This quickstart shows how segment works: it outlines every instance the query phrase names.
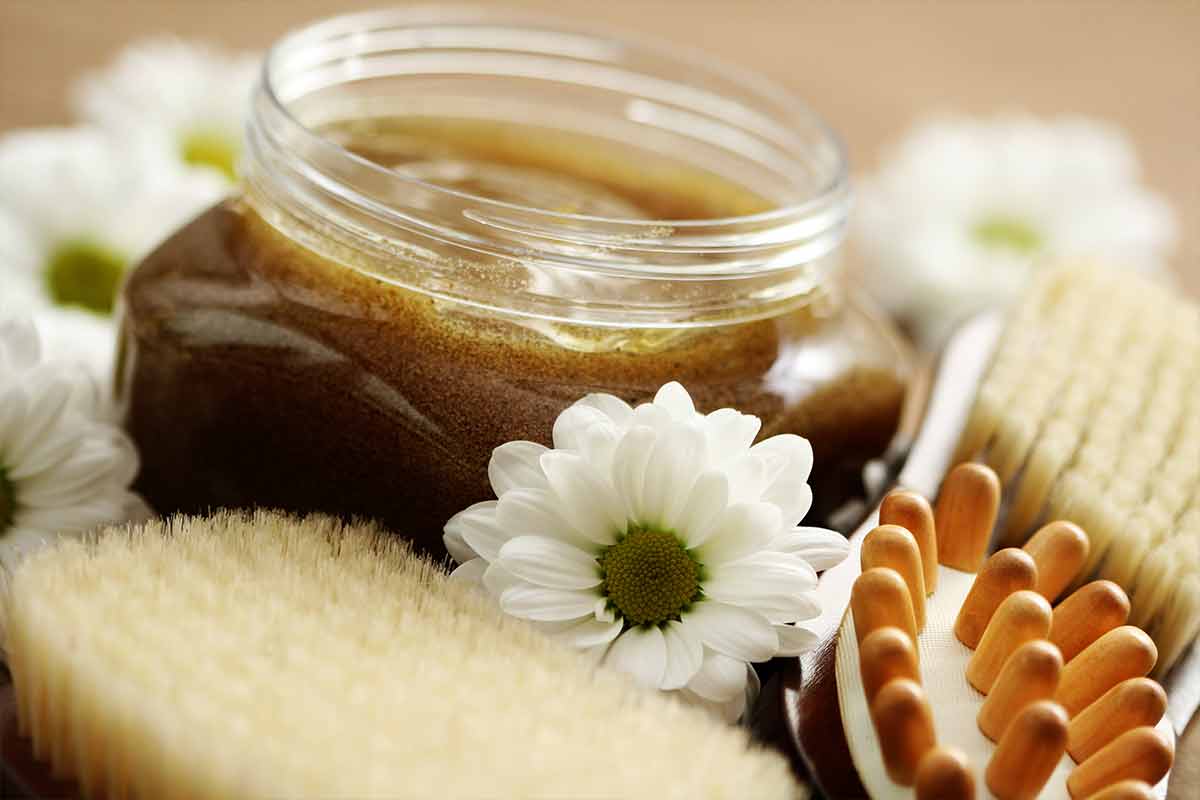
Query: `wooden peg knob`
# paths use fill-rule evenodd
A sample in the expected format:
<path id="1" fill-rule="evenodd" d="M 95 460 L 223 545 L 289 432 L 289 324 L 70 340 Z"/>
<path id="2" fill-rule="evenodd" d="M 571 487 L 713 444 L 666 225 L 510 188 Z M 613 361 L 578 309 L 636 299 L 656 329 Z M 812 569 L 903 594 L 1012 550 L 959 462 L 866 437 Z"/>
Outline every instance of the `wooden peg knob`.
<path id="1" fill-rule="evenodd" d="M 1116 583 L 1101 580 L 1089 583 L 1078 589 L 1055 608 L 1049 639 L 1060 648 L 1064 659 L 1068 663 L 1091 644 L 1107 632 L 1125 624 L 1130 612 L 1130 602 L 1125 592 Z"/>
<path id="2" fill-rule="evenodd" d="M 1009 724 L 1025 707 L 1034 702 L 1052 699 L 1057 688 L 1063 664 L 1059 649 L 1043 638 L 1022 644 L 1005 662 L 995 683 L 980 709 L 977 720 L 981 732 L 993 741 L 999 741 Z"/>
<path id="3" fill-rule="evenodd" d="M 1056 521 L 1043 526 L 1022 548 L 1033 557 L 1038 569 L 1038 583 L 1035 590 L 1053 603 L 1082 570 L 1090 550 L 1090 542 L 1086 534 L 1079 526 L 1067 521 Z"/>
<path id="4" fill-rule="evenodd" d="M 1134 780 L 1125 780 L 1111 785 L 1090 796 L 1087 800 L 1155 800 L 1155 796 L 1151 786 L 1142 781 Z"/>
<path id="5" fill-rule="evenodd" d="M 883 627 L 873 631 L 862 640 L 860 647 L 860 669 L 865 697 L 869 705 L 884 685 L 897 678 L 904 678 L 920 683 L 920 677 L 917 653 L 910 635 L 897 627 Z"/>
<path id="6" fill-rule="evenodd" d="M 895 525 L 881 525 L 870 531 L 863 540 L 861 554 L 861 567 L 863 572 L 876 567 L 892 568 L 903 578 L 909 591 L 917 632 L 923 631 L 926 614 L 925 605 L 926 595 L 921 558 L 916 539 L 905 529 Z"/>
<path id="7" fill-rule="evenodd" d="M 910 680 L 898 679 L 890 682 L 880 690 L 871 706 L 871 715 L 880 743 L 886 771 L 893 781 L 904 786 L 912 786 L 921 760 L 936 744 L 931 710 L 921 686 Z"/>
<path id="8" fill-rule="evenodd" d="M 897 571 L 877 566 L 862 573 L 856 580 L 852 588 L 850 606 L 854 622 L 857 640 L 860 646 L 864 638 L 876 629 L 884 627 L 897 627 L 910 636 L 914 645 L 914 652 L 917 645 L 917 631 L 908 587 Z"/>
<path id="9" fill-rule="evenodd" d="M 938 747 L 929 751 L 921 760 L 915 777 L 915 792 L 917 800 L 975 800 L 975 782 L 969 761 L 961 751 L 948 748 Z"/>
<path id="10" fill-rule="evenodd" d="M 1115 739 L 1072 770 L 1067 782 L 1068 790 L 1073 798 L 1087 798 L 1108 787 L 1126 780 L 1142 781 L 1152 786 L 1157 784 L 1169 771 L 1173 762 L 1174 750 L 1172 743 L 1162 734 L 1153 727 L 1145 726 L 1128 731 Z"/>
<path id="11" fill-rule="evenodd" d="M 1033 589 L 1037 581 L 1037 569 L 1031 556 L 1018 548 L 1006 548 L 992 555 L 983 566 L 964 600 L 955 623 L 954 633 L 969 648 L 976 648 L 995 611 L 1008 596 L 1016 591 Z"/>
<path id="12" fill-rule="evenodd" d="M 1068 752 L 1077 763 L 1081 763 L 1120 735 L 1137 727 L 1157 725 L 1166 710 L 1167 698 L 1163 688 L 1150 678 L 1140 677 L 1123 681 L 1109 690 L 1096 701 L 1079 713 L 1069 724 Z"/>
<path id="13" fill-rule="evenodd" d="M 935 526 L 939 559 L 942 564 L 966 572 L 976 572 L 984 560 L 997 514 L 1001 492 L 999 479 L 989 467 L 976 463 L 963 463 L 954 468 L 943 482 L 936 505 Z"/>
<path id="14" fill-rule="evenodd" d="M 897 489 L 889 493 L 882 502 L 880 509 L 880 525 L 897 525 L 909 531 L 915 539 L 921 556 L 925 591 L 928 596 L 936 590 L 938 578 L 938 554 L 933 511 L 928 501 L 920 494 L 907 490 Z"/>
<path id="15" fill-rule="evenodd" d="M 1067 715 L 1061 707 L 1051 701 L 1039 701 L 1028 706 L 1013 720 L 1002 737 L 987 767 L 985 775 L 986 784 L 998 800 L 1031 800 L 1037 796 L 1055 769 L 1065 750 L 1067 738 Z"/>
<path id="16" fill-rule="evenodd" d="M 989 694 L 1002 668 L 1011 655 L 1025 643 L 1046 637 L 1050 628 L 1052 612 L 1048 602 L 1041 595 L 1029 590 L 1022 590 L 1011 595 L 1000 605 L 988 626 L 977 649 L 966 666 L 966 677 L 969 683 L 984 694 Z"/>
<path id="17" fill-rule="evenodd" d="M 1070 716 L 1074 717 L 1118 684 L 1131 678 L 1147 676 L 1157 660 L 1157 649 L 1149 636 L 1137 627 L 1127 625 L 1113 629 L 1099 638 L 1065 666 L 1055 698 L 1067 711 Z"/>

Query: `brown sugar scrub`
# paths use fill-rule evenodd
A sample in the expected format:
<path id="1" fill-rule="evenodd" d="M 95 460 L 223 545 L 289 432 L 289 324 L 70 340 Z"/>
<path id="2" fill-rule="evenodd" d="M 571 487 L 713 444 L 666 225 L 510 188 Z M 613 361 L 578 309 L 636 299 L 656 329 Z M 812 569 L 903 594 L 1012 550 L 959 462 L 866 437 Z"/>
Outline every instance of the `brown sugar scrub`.
<path id="1" fill-rule="evenodd" d="M 244 193 L 203 214 L 144 261 L 126 284 L 118 390 L 127 426 L 142 452 L 141 491 L 160 512 L 258 506 L 376 518 L 438 556 L 444 521 L 464 507 L 492 496 L 486 473 L 491 450 L 510 439 L 550 443 L 552 422 L 562 409 L 589 392 L 607 392 L 640 403 L 671 379 L 684 384 L 702 412 L 731 405 L 763 419 L 762 437 L 790 431 L 809 437 L 814 447 L 815 518 L 859 492 L 862 464 L 884 451 L 898 424 L 909 362 L 888 324 L 841 291 L 834 268 L 845 217 L 844 163 L 820 121 L 806 116 L 788 145 L 781 130 L 746 127 L 776 151 L 732 152 L 721 135 L 708 142 L 665 125 L 621 118 L 581 87 L 611 100 L 613 89 L 572 84 L 553 108 L 530 109 L 541 95 L 509 75 L 498 85 L 458 65 L 432 80 L 425 60 L 406 71 L 394 48 L 362 37 L 333 39 L 343 57 L 365 64 L 387 52 L 387 76 L 322 86 L 314 66 L 291 57 L 311 46 L 312 31 L 273 50 L 248 134 Z M 490 54 L 488 26 L 478 19 L 423 21 L 386 11 L 399 31 L 426 26 L 478 38 L 468 52 Z M 673 56 L 658 55 L 660 72 L 681 68 Z M 404 53 L 417 56 L 428 41 L 417 35 Z M 389 79 L 407 88 L 403 99 L 384 88 Z M 739 102 L 765 113 L 753 92 Z M 795 165 L 775 164 L 795 149 Z"/>

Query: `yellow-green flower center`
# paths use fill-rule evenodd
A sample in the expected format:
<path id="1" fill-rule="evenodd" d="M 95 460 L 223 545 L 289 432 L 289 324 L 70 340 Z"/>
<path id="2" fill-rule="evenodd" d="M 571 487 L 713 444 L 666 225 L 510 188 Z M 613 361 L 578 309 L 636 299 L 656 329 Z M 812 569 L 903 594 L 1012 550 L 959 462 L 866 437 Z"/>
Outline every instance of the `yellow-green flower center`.
<path id="1" fill-rule="evenodd" d="M 1023 255 L 1027 255 L 1037 251 L 1042 245 L 1042 237 L 1037 229 L 1024 220 L 1017 217 L 1002 215 L 993 215 L 982 219 L 974 227 L 972 231 L 974 238 L 986 247 L 997 249 L 1007 249 Z"/>
<path id="2" fill-rule="evenodd" d="M 111 313 L 125 267 L 125 258 L 101 245 L 89 240 L 73 240 L 64 243 L 52 252 L 46 266 L 45 277 L 48 293 L 56 304 L 80 306 L 98 313 Z"/>
<path id="3" fill-rule="evenodd" d="M 4 467 L 0 467 L 0 534 L 6 532 L 11 526 L 15 518 L 16 502 L 15 488 Z"/>
<path id="4" fill-rule="evenodd" d="M 632 528 L 627 534 L 603 553 L 599 559 L 603 580 L 601 587 L 612 609 L 630 625 L 658 625 L 679 617 L 693 602 L 701 598 L 701 567 L 672 533 Z"/>
<path id="5" fill-rule="evenodd" d="M 186 163 L 196 166 L 206 166 L 216 168 L 231 180 L 236 180 L 236 162 L 238 154 L 238 143 L 226 134 L 209 130 L 196 130 L 185 136 L 182 143 L 182 157 Z"/>

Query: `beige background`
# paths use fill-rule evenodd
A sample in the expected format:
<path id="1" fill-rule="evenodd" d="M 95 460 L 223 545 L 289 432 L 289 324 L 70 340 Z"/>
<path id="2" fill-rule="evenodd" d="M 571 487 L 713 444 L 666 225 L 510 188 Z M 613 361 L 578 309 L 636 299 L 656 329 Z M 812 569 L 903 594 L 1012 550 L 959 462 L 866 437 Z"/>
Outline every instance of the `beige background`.
<path id="1" fill-rule="evenodd" d="M 979 113 L 1023 109 L 1039 114 L 1075 112 L 1113 120 L 1129 132 L 1142 153 L 1148 182 L 1170 198 L 1178 210 L 1184 237 L 1173 265 L 1193 292 L 1200 291 L 1200 0 L 1025 2 L 870 2 L 866 1 L 758 2 L 583 0 L 508 1 L 510 5 L 549 9 L 559 16 L 615 24 L 683 42 L 767 73 L 796 91 L 845 135 L 857 171 L 875 167 L 881 146 L 919 116 L 942 109 Z M 317 0 L 0 0 L 0 129 L 66 121 L 65 88 L 80 70 L 105 63 L 128 39 L 167 31 L 242 48 L 262 48 L 284 30 L 319 16 L 388 3 Z M 1200 725 L 1191 726 L 1172 785 L 1173 797 L 1200 797 Z"/>
<path id="2" fill-rule="evenodd" d="M 874 168 L 882 144 L 899 135 L 914 118 L 941 109 L 983 113 L 999 110 L 1026 110 L 1040 114 L 1076 112 L 1113 120 L 1127 129 L 1142 153 L 1148 182 L 1176 204 L 1184 234 L 1174 265 L 1192 291 L 1200 291 L 1200 0 L 1069 0 L 1065 2 L 932 2 L 865 0 L 795 2 L 690 0 L 508 0 L 509 5 L 546 9 L 562 17 L 613 24 L 680 41 L 765 72 L 799 93 L 845 135 L 856 171 Z M 0 129 L 68 120 L 64 91 L 72 77 L 85 68 L 105 63 L 131 37 L 164 32 L 208 39 L 241 48 L 261 48 L 285 30 L 324 15 L 386 4 L 390 0 L 109 0 L 0 0 Z"/>

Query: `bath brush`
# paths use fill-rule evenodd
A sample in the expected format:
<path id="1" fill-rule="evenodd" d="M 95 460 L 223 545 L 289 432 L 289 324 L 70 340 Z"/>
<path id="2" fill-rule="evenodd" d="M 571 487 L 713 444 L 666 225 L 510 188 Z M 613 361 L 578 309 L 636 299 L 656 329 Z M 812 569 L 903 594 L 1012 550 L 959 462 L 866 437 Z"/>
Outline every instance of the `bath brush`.
<path id="1" fill-rule="evenodd" d="M 1048 798 L 1080 800 L 1129 780 L 1145 785 L 1153 797 L 1163 797 L 1174 752 L 1174 733 L 1165 715 L 1167 694 L 1149 676 L 1158 655 L 1152 638 L 1126 621 L 1131 604 L 1120 586 L 1101 579 L 1072 588 L 1088 559 L 1089 539 L 1079 526 L 1059 520 L 1042 527 L 1023 548 L 1005 548 L 987 556 L 987 543 L 998 506 L 999 482 L 990 469 L 974 463 L 956 467 L 945 480 L 935 513 L 915 492 L 895 491 L 882 503 L 881 524 L 865 534 L 849 609 L 838 631 L 834 667 L 839 710 L 855 771 L 869 797 L 953 800 L 978 796 L 1009 800 Z M 898 519 L 935 536 L 918 539 Z M 935 583 L 925 578 L 930 559 L 937 568 Z"/>
<path id="2" fill-rule="evenodd" d="M 949 547 L 999 548 L 1024 543 L 1049 522 L 1068 518 L 1078 523 L 1087 541 L 1086 556 L 1067 550 L 1045 561 L 1059 565 L 1042 580 L 1064 581 L 1062 563 L 1084 563 L 1072 571 L 1065 593 L 1101 578 L 1121 587 L 1132 603 L 1127 620 L 1151 634 L 1159 655 L 1152 673 L 1167 689 L 1167 714 L 1177 734 L 1183 731 L 1200 701 L 1200 648 L 1189 647 L 1200 616 L 1194 609 L 1193 546 L 1200 538 L 1190 534 L 1200 485 L 1189 463 L 1200 456 L 1200 445 L 1195 438 L 1200 391 L 1183 396 L 1199 364 L 1196 308 L 1143 279 L 1088 264 L 1047 270 L 1016 309 L 969 319 L 949 340 L 930 375 L 929 390 L 913 397 L 907 416 L 913 435 L 899 447 L 901 468 L 894 483 L 933 498 L 954 466 L 975 454 L 996 467 L 998 493 L 990 493 L 999 524 L 988 538 L 968 538 Z M 786 665 L 774 690 L 785 736 L 818 784 L 830 796 L 852 796 L 862 788 L 846 752 L 835 683 L 836 637 L 859 570 L 864 536 L 880 524 L 879 508 L 851 535 L 851 557 L 821 577 L 822 617 L 810 623 L 823 642 L 814 652 Z M 906 527 L 920 543 L 933 541 L 919 502 L 892 500 L 889 522 Z M 1150 515 L 1160 522 L 1157 548 L 1116 556 L 1124 545 L 1145 541 L 1138 526 L 1116 527 L 1112 521 Z M 1101 469 L 1107 459 L 1124 462 L 1129 482 L 1117 476 L 1090 485 L 1083 472 Z M 925 557 L 922 580 L 936 589 L 940 569 Z M 942 766 L 949 769 L 955 754 L 943 754 Z M 953 515 L 953 508 L 939 503 L 939 514 Z M 1039 397 L 1024 398 L 1023 382 Z M 1041 501 L 1035 485 L 1047 490 Z M 1128 576 L 1132 565 L 1142 578 Z M 1092 601 L 1104 594 L 1093 588 Z M 1159 397 L 1163 388 L 1173 401 Z"/>
<path id="3" fill-rule="evenodd" d="M 4 758 L 41 795 L 123 798 L 617 797 L 782 798 L 805 795 L 782 756 L 751 746 L 746 733 L 659 695 L 646 693 L 499 611 L 482 595 L 450 580 L 434 565 L 370 525 L 345 525 L 322 516 L 302 520 L 261 512 L 174 520 L 108 531 L 91 543 L 65 543 L 29 559 L 14 576 L 4 603 L 6 643 L 20 731 L 3 730 Z M 35 761 L 47 765 L 59 782 L 36 775 Z"/>

